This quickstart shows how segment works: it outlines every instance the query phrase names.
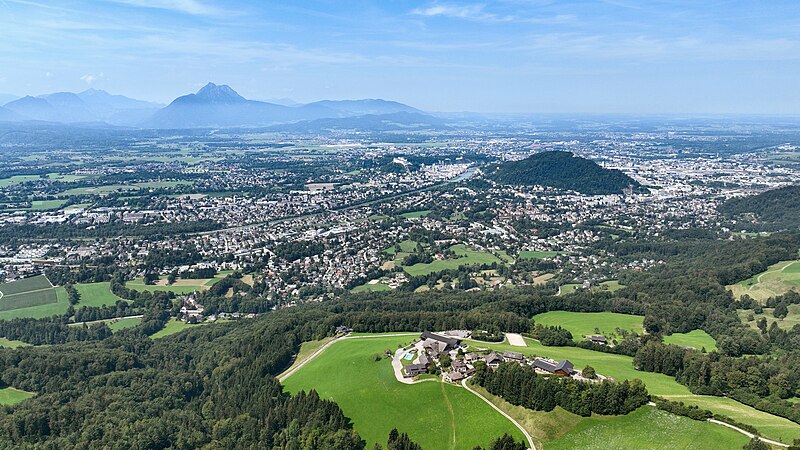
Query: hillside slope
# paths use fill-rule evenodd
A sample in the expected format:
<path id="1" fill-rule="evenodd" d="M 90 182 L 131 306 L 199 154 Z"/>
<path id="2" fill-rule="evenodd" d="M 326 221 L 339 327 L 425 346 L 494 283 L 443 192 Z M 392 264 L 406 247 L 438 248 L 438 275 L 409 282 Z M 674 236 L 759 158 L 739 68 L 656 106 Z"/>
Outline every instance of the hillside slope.
<path id="1" fill-rule="evenodd" d="M 622 193 L 627 187 L 640 185 L 635 181 L 619 170 L 604 168 L 590 160 L 576 156 L 569 152 L 559 151 L 552 151 L 535 154 L 520 161 L 505 162 L 488 176 L 500 184 L 533 185 L 538 185 L 568 190 L 572 190 L 591 195 Z"/>

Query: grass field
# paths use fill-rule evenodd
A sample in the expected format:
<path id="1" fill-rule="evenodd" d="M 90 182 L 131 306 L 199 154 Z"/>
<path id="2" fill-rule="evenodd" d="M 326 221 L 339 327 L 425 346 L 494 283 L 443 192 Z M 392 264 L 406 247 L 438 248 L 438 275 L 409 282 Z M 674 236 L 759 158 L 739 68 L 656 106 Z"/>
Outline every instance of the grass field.
<path id="1" fill-rule="evenodd" d="M 727 286 L 736 299 L 746 294 L 763 304 L 764 304 L 768 298 L 782 295 L 791 290 L 800 291 L 800 260 L 782 261 L 771 266 L 767 270 L 748 279 L 732 285 Z"/>
<path id="2" fill-rule="evenodd" d="M 370 283 L 366 283 L 361 285 L 357 286 L 351 290 L 352 293 L 369 292 L 373 292 L 388 291 L 392 289 L 388 285 L 380 283 L 368 284 Z"/>
<path id="3" fill-rule="evenodd" d="M 478 445 L 487 447 L 490 441 L 507 432 L 519 440 L 525 439 L 512 423 L 497 413 L 477 397 L 460 387 L 433 381 L 410 385 L 401 384 L 395 379 L 390 361 L 386 358 L 374 362 L 373 355 L 409 342 L 410 336 L 364 338 L 339 341 L 286 380 L 284 384 L 289 392 L 314 389 L 324 398 L 336 400 L 346 416 L 352 419 L 355 429 L 368 443 L 367 448 L 372 448 L 375 443 L 385 444 L 389 431 L 395 427 L 426 449 L 471 449 Z"/>
<path id="4" fill-rule="evenodd" d="M 418 218 L 426 216 L 431 213 L 431 210 L 422 210 L 418 211 L 410 212 L 400 214 L 401 217 L 406 218 Z"/>
<path id="5" fill-rule="evenodd" d="M 209 322 L 202 322 L 199 324 L 189 324 L 183 321 L 178 321 L 171 318 L 165 325 L 162 329 L 150 336 L 150 338 L 155 339 L 161 338 L 173 334 L 177 333 L 190 328 L 197 327 L 209 324 Z"/>
<path id="6" fill-rule="evenodd" d="M 39 175 L 17 175 L 11 177 L 0 179 L 0 188 L 5 188 L 14 185 L 30 181 L 35 181 L 43 178 Z M 76 175 L 62 175 L 58 173 L 50 173 L 46 175 L 45 179 L 53 181 L 71 182 L 83 179 L 86 176 Z"/>
<path id="7" fill-rule="evenodd" d="M 4 338 L 0 338 L 0 347 L 5 348 L 12 348 L 10 349 L 21 347 L 30 346 L 32 345 L 25 342 L 17 340 L 10 340 L 6 338 L 2 337 Z"/>
<path id="8" fill-rule="evenodd" d="M 110 282 L 97 282 L 99 283 L 76 284 L 75 287 L 80 296 L 80 300 L 75 309 L 85 306 L 93 306 L 98 307 L 106 305 L 107 306 L 113 306 L 121 299 L 111 292 L 110 286 Z"/>
<path id="9" fill-rule="evenodd" d="M 590 288 L 592 292 L 604 292 L 602 291 L 615 292 L 625 287 L 624 285 L 620 284 L 618 280 L 608 280 L 592 286 Z M 559 291 L 557 295 L 566 295 L 583 289 L 582 284 L 572 283 L 568 284 L 560 285 Z"/>
<path id="10" fill-rule="evenodd" d="M 430 263 L 421 263 L 408 266 L 403 268 L 409 275 L 414 276 L 424 275 L 445 270 L 456 269 L 461 266 L 465 265 L 502 263 L 501 259 L 491 253 L 482 251 L 477 251 L 470 249 L 463 244 L 458 244 L 449 248 L 459 257 L 454 259 L 437 260 Z"/>
<path id="11" fill-rule="evenodd" d="M 476 346 L 502 350 L 516 351 L 528 355 L 542 356 L 560 360 L 568 359 L 579 369 L 587 365 L 594 367 L 600 374 L 613 377 L 617 380 L 640 378 L 646 385 L 650 394 L 664 397 L 674 401 L 681 401 L 690 405 L 695 405 L 732 418 L 740 422 L 754 426 L 766 437 L 779 440 L 785 443 L 791 443 L 795 438 L 800 439 L 800 425 L 783 418 L 759 411 L 755 409 L 725 397 L 703 396 L 690 393 L 687 387 L 678 383 L 674 378 L 662 374 L 638 371 L 633 366 L 631 357 L 588 350 L 575 347 L 546 347 L 534 340 L 526 338 L 527 347 L 514 347 L 504 343 L 499 344 L 475 343 Z"/>
<path id="12" fill-rule="evenodd" d="M 621 338 L 616 332 L 617 328 L 624 330 L 634 331 L 643 334 L 643 316 L 638 316 L 606 312 L 594 313 L 587 313 L 560 311 L 551 311 L 533 316 L 535 323 L 551 326 L 559 326 L 570 331 L 576 341 L 584 340 L 583 337 L 588 335 L 599 334 L 603 335 L 610 339 L 614 337 Z"/>
<path id="13" fill-rule="evenodd" d="M 692 330 L 691 332 L 685 333 L 674 333 L 671 335 L 663 337 L 664 342 L 668 344 L 694 348 L 698 350 L 705 348 L 706 351 L 713 351 L 717 349 L 715 339 L 702 330 Z"/>
<path id="14" fill-rule="evenodd" d="M 67 309 L 66 293 L 63 288 L 54 288 L 44 275 L 40 275 L 8 283 L 0 284 L 0 320 L 22 317 L 40 318 L 63 313 Z"/>
<path id="15" fill-rule="evenodd" d="M 650 450 L 685 449 L 740 449 L 748 442 L 748 438 L 734 431 L 718 425 L 694 420 L 660 411 L 652 407 L 645 406 L 629 414 L 622 416 L 585 418 L 570 432 L 558 440 L 545 443 L 544 450 L 564 450 L 583 449 L 587 450 L 628 449 Z"/>
<path id="16" fill-rule="evenodd" d="M 152 292 L 159 291 L 173 292 L 177 294 L 186 294 L 198 291 L 206 290 L 214 284 L 224 278 L 225 274 L 218 274 L 216 278 L 202 279 L 179 279 L 170 285 L 165 284 L 166 277 L 160 277 L 161 282 L 153 285 L 146 285 L 141 277 L 126 282 L 126 287 L 136 290 L 143 291 L 148 291 Z"/>
<path id="17" fill-rule="evenodd" d="M 16 389 L 12 387 L 7 387 L 0 389 L 0 405 L 13 405 L 18 403 L 26 399 L 33 397 L 36 394 Z"/>
<path id="18" fill-rule="evenodd" d="M 743 323 L 747 324 L 756 330 L 757 328 L 756 322 L 761 318 L 766 318 L 767 322 L 767 328 L 769 329 L 773 322 L 776 322 L 780 328 L 788 330 L 794 326 L 800 324 L 800 305 L 788 305 L 787 309 L 789 313 L 784 319 L 778 319 L 774 317 L 774 308 L 763 308 L 763 314 L 757 314 L 752 310 L 737 310 L 739 316 Z M 749 315 L 753 315 L 754 320 L 748 321 Z"/>
<path id="19" fill-rule="evenodd" d="M 188 181 L 156 181 L 154 182 L 149 182 L 137 183 L 128 185 L 124 184 L 115 184 L 99 186 L 84 187 L 80 187 L 69 189 L 59 195 L 73 196 L 80 195 L 105 195 L 116 192 L 133 191 L 144 189 L 173 188 L 182 185 L 190 187 L 192 183 Z"/>
<path id="20" fill-rule="evenodd" d="M 413 240 L 404 240 L 397 245 L 387 248 L 384 252 L 390 255 L 394 255 L 400 252 L 413 252 L 416 248 L 418 242 Z"/>
<path id="21" fill-rule="evenodd" d="M 123 329 L 130 328 L 137 326 L 141 323 L 142 318 L 124 318 L 122 319 L 114 319 L 109 322 L 109 328 L 114 332 L 118 331 Z"/>

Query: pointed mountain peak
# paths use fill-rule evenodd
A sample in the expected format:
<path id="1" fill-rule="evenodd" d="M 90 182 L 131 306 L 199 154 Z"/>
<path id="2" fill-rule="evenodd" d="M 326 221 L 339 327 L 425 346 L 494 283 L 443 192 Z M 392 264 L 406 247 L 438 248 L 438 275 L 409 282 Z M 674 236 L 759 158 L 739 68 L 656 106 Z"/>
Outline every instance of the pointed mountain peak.
<path id="1" fill-rule="evenodd" d="M 209 83 L 199 90 L 196 94 L 197 97 L 207 101 L 218 103 L 233 103 L 246 101 L 246 99 L 241 96 L 234 90 L 227 85 L 218 85 L 209 82 Z"/>

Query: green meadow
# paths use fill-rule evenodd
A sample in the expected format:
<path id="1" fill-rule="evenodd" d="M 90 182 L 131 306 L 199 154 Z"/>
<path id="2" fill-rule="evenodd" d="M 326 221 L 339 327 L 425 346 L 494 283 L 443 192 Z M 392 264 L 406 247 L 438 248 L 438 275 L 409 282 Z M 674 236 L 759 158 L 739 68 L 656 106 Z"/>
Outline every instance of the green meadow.
<path id="1" fill-rule="evenodd" d="M 400 215 L 401 217 L 406 218 L 418 218 L 426 216 L 431 213 L 431 210 L 422 210 L 418 211 L 409 212 L 401 214 Z"/>
<path id="2" fill-rule="evenodd" d="M 76 284 L 75 288 L 78 292 L 80 296 L 79 302 L 75 307 L 90 306 L 98 307 L 105 306 L 113 306 L 121 299 L 111 292 L 110 286 L 110 282 L 99 282 L 97 283 Z"/>
<path id="3" fill-rule="evenodd" d="M 211 323 L 208 322 L 202 322 L 198 324 L 189 324 L 183 321 L 173 320 L 175 319 L 169 319 L 163 328 L 150 336 L 150 338 L 155 339 L 161 338 L 167 336 L 183 331 L 190 328 L 203 326 Z"/>
<path id="4" fill-rule="evenodd" d="M 458 244 L 449 248 L 458 256 L 453 259 L 436 260 L 430 263 L 420 263 L 404 267 L 405 272 L 412 276 L 426 275 L 432 273 L 447 270 L 456 269 L 461 266 L 467 265 L 486 264 L 496 263 L 501 264 L 502 260 L 490 252 L 472 250 L 463 244 Z"/>
<path id="5" fill-rule="evenodd" d="M 685 333 L 673 333 L 672 335 L 666 336 L 663 339 L 666 344 L 676 345 L 686 347 L 692 347 L 698 350 L 704 349 L 709 352 L 717 349 L 715 339 L 702 330 L 692 330 L 691 332 Z"/>
<path id="6" fill-rule="evenodd" d="M 521 352 L 529 356 L 541 356 L 559 360 L 568 358 L 578 369 L 590 364 L 600 374 L 612 377 L 617 380 L 634 379 L 641 379 L 646 385 L 650 394 L 660 396 L 675 401 L 681 401 L 689 405 L 695 405 L 732 418 L 740 422 L 754 426 L 766 437 L 790 444 L 795 439 L 800 439 L 800 425 L 787 419 L 759 411 L 753 408 L 725 397 L 705 396 L 692 394 L 687 387 L 678 383 L 674 378 L 662 374 L 639 371 L 632 366 L 633 357 L 593 351 L 575 347 L 546 347 L 532 339 L 525 338 L 528 347 L 515 347 L 506 343 L 494 344 L 475 342 L 474 345 L 478 347 Z"/>
<path id="7" fill-rule="evenodd" d="M 727 286 L 735 298 L 740 298 L 745 293 L 760 303 L 764 304 L 768 298 L 782 295 L 792 290 L 796 291 L 800 291 L 800 260 L 794 260 L 792 261 L 781 261 L 771 266 L 765 271 L 752 277 L 735 284 Z"/>
<path id="8" fill-rule="evenodd" d="M 588 335 L 599 334 L 606 336 L 607 338 L 618 337 L 617 329 L 633 331 L 639 334 L 643 334 L 643 317 L 631 315 L 606 312 L 590 313 L 559 311 L 551 311 L 533 316 L 534 322 L 549 326 L 559 326 L 570 331 L 576 341 L 584 340 L 583 337 Z"/>
<path id="9" fill-rule="evenodd" d="M 489 442 L 507 432 L 519 440 L 524 439 L 520 431 L 509 421 L 477 397 L 460 387 L 435 381 L 428 381 L 412 385 L 401 384 L 395 379 L 390 360 L 385 358 L 375 362 L 373 355 L 409 342 L 414 336 L 393 336 L 342 340 L 333 345 L 283 382 L 287 390 L 294 393 L 314 389 L 324 398 L 336 401 L 346 416 L 352 419 L 355 429 L 368 443 L 367 448 L 372 448 L 375 443 L 385 444 L 389 431 L 394 428 L 406 433 L 425 449 L 457 449 L 469 450 L 478 445 L 487 447 Z"/>
<path id="10" fill-rule="evenodd" d="M 33 397 L 36 394 L 24 391 L 11 387 L 0 388 L 0 405 L 13 405 L 18 403 L 26 399 Z"/>

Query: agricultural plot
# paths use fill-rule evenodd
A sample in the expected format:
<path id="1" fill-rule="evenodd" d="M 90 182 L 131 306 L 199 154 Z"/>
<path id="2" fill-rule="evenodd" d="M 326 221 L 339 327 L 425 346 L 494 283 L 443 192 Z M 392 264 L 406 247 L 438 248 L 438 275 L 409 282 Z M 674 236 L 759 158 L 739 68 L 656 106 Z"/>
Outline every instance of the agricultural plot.
<path id="1" fill-rule="evenodd" d="M 590 364 L 600 374 L 613 377 L 617 380 L 640 379 L 645 383 L 650 394 L 660 396 L 675 401 L 681 401 L 688 405 L 695 405 L 729 417 L 739 422 L 754 426 L 766 437 L 790 444 L 795 439 L 800 439 L 800 425 L 787 419 L 763 412 L 726 397 L 705 396 L 692 394 L 687 387 L 678 383 L 674 378 L 662 374 L 639 371 L 632 366 L 633 357 L 593 351 L 575 347 L 547 347 L 532 339 L 526 339 L 528 347 L 515 347 L 504 343 L 494 344 L 475 342 L 475 346 L 479 347 L 520 352 L 528 356 L 541 356 L 560 360 L 568 358 L 578 369 Z"/>
<path id="2" fill-rule="evenodd" d="M 771 266 L 767 270 L 748 279 L 732 285 L 727 286 L 735 298 L 739 298 L 743 295 L 747 294 L 760 303 L 764 304 L 768 298 L 782 295 L 792 290 L 800 292 L 800 260 L 795 260 L 791 261 L 782 261 Z"/>
<path id="3" fill-rule="evenodd" d="M 338 341 L 282 383 L 293 393 L 314 389 L 324 398 L 336 401 L 346 416 L 353 420 L 354 428 L 367 442 L 367 448 L 372 448 L 375 443 L 385 444 L 389 431 L 395 427 L 404 432 L 426 449 L 471 449 L 478 445 L 487 447 L 491 440 L 507 432 L 519 440 L 525 439 L 516 427 L 479 398 L 460 387 L 442 383 L 434 380 L 411 385 L 402 384 L 395 379 L 390 361 L 386 357 L 376 362 L 373 355 L 409 342 L 410 336 L 361 338 Z"/>
<path id="4" fill-rule="evenodd" d="M 0 338 L 0 347 L 5 348 L 12 348 L 10 349 L 21 347 L 30 346 L 32 345 L 25 342 L 17 340 L 10 340 L 6 338 L 2 337 L 4 338 Z"/>
<path id="5" fill-rule="evenodd" d="M 124 318 L 120 319 L 113 319 L 107 323 L 112 332 L 116 332 L 123 329 L 131 328 L 137 326 L 141 323 L 142 319 L 140 318 Z"/>
<path id="6" fill-rule="evenodd" d="M 66 309 L 66 292 L 61 288 L 55 288 L 44 275 L 37 276 L 8 283 L 0 284 L 0 319 L 10 319 L 20 317 L 27 317 L 40 318 L 63 313 Z M 60 291 L 64 293 L 59 295 Z"/>
<path id="7" fill-rule="evenodd" d="M 717 349 L 715 339 L 702 330 L 692 330 L 691 332 L 685 333 L 674 333 L 668 336 L 665 336 L 663 340 L 667 344 L 689 347 L 699 350 L 704 349 L 709 352 Z"/>
<path id="8" fill-rule="evenodd" d="M 583 336 L 598 334 L 603 335 L 610 339 L 615 337 L 620 338 L 617 329 L 632 331 L 639 334 L 643 334 L 643 317 L 639 316 L 606 312 L 592 313 L 587 313 L 560 311 L 551 311 L 533 316 L 535 323 L 550 326 L 559 326 L 570 331 L 576 341 L 583 340 Z"/>
<path id="9" fill-rule="evenodd" d="M 412 276 L 426 275 L 432 273 L 447 270 L 456 269 L 461 266 L 469 265 L 488 264 L 494 263 L 501 264 L 502 260 L 493 254 L 485 251 L 478 251 L 470 249 L 463 244 L 458 244 L 449 248 L 457 255 L 457 258 L 451 259 L 437 260 L 430 263 L 421 263 L 410 266 L 404 267 L 405 272 Z"/>
<path id="10" fill-rule="evenodd" d="M 99 186 L 80 187 L 69 189 L 59 195 L 73 196 L 80 195 L 107 195 L 111 193 L 118 192 L 134 191 L 143 189 L 173 188 L 181 185 L 189 186 L 193 183 L 186 181 L 156 181 L 154 182 L 147 182 L 131 184 L 115 184 Z"/>

